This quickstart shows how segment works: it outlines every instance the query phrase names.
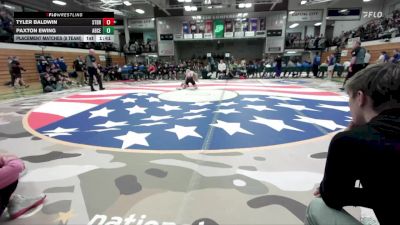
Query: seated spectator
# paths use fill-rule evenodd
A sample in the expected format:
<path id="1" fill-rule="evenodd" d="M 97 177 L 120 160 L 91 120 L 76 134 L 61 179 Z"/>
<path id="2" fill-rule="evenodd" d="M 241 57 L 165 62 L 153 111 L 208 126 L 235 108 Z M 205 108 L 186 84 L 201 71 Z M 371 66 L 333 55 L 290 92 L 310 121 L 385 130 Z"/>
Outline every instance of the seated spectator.
<path id="1" fill-rule="evenodd" d="M 304 60 L 302 66 L 306 72 L 307 73 L 307 77 L 309 77 L 309 76 L 311 69 L 312 66 L 310 61 Z"/>
<path id="2" fill-rule="evenodd" d="M 348 81 L 345 89 L 349 96 L 350 109 L 353 121 L 349 125 L 348 129 L 335 135 L 331 141 L 326 162 L 324 177 L 314 194 L 316 197 L 307 208 L 306 224 L 312 225 L 321 224 L 362 224 L 342 209 L 345 206 L 361 206 L 373 209 L 378 220 L 381 225 L 398 224 L 398 204 L 400 200 L 400 180 L 397 178 L 400 170 L 400 148 L 399 144 L 400 136 L 400 65 L 390 63 L 371 66 L 359 72 Z M 382 196 L 386 193 L 387 197 Z"/>
<path id="3" fill-rule="evenodd" d="M 60 69 L 63 73 L 67 72 L 67 66 L 65 62 L 63 57 L 60 57 L 58 63 Z"/>
<path id="4" fill-rule="evenodd" d="M 13 199 L 11 197 L 16 189 L 18 184 L 18 180 L 21 172 L 25 170 L 25 166 L 23 162 L 15 156 L 9 155 L 0 155 L 0 218 L 6 208 L 11 219 L 15 219 L 21 216 L 30 210 L 37 207 L 43 203 L 46 197 L 44 194 L 31 198 L 27 198 L 20 195 L 14 194 Z"/>
<path id="5" fill-rule="evenodd" d="M 44 73 L 43 77 L 41 79 L 41 83 L 43 88 L 43 92 L 47 93 L 50 92 L 57 91 L 61 89 L 61 84 L 58 89 L 57 82 L 57 81 L 55 77 L 49 75 L 49 73 Z"/>
<path id="6" fill-rule="evenodd" d="M 390 59 L 389 61 L 393 63 L 399 63 L 400 61 L 400 53 L 398 49 L 394 49 L 396 50 L 393 50 L 393 55 Z"/>
<path id="7" fill-rule="evenodd" d="M 218 72 L 223 75 L 219 75 L 221 76 L 225 76 L 227 68 L 227 67 L 224 61 L 221 59 L 219 64 L 218 65 Z"/>

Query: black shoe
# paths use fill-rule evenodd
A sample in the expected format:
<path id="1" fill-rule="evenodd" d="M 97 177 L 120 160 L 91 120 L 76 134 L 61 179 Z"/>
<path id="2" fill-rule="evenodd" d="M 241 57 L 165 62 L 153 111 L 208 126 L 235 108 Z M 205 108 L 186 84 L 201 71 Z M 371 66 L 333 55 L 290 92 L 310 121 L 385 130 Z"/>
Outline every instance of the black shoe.
<path id="1" fill-rule="evenodd" d="M 92 92 L 97 91 L 96 89 L 91 89 Z"/>
<path id="2" fill-rule="evenodd" d="M 105 88 L 101 87 L 100 90 L 105 90 Z"/>
<path id="3" fill-rule="evenodd" d="M 342 87 L 338 89 L 342 90 L 340 91 L 344 91 L 344 88 Z"/>

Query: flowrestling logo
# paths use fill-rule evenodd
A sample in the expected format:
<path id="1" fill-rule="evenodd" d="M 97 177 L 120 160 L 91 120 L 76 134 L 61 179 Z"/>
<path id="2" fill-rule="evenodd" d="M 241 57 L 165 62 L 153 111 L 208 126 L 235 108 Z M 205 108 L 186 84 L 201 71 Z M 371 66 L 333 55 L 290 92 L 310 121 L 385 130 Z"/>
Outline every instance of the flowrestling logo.
<path id="1" fill-rule="evenodd" d="M 379 18 L 383 17 L 383 12 L 379 11 L 363 11 L 363 17 L 366 18 Z"/>

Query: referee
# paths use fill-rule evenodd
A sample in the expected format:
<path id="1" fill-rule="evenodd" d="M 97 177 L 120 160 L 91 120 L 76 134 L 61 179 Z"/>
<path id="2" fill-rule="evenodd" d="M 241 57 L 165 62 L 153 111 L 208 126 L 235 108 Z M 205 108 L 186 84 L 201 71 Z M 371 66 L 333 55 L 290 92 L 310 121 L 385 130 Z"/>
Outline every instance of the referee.
<path id="1" fill-rule="evenodd" d="M 91 91 L 96 91 L 93 86 L 93 76 L 96 76 L 96 78 L 98 82 L 100 90 L 104 90 L 105 89 L 102 84 L 101 76 L 99 76 L 99 73 L 96 61 L 95 52 L 95 50 L 90 48 L 89 53 L 86 57 L 86 66 L 88 71 L 89 77 L 89 84 L 91 88 Z"/>

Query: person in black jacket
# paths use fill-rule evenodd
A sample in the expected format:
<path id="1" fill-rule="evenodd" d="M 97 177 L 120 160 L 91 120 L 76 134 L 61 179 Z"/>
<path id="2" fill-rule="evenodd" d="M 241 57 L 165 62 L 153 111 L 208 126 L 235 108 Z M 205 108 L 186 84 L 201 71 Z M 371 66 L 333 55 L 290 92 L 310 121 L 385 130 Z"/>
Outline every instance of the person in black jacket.
<path id="1" fill-rule="evenodd" d="M 104 90 L 104 89 L 101 77 L 99 73 L 99 70 L 96 62 L 95 51 L 94 49 L 89 49 L 89 53 L 86 57 L 85 64 L 88 71 L 89 77 L 89 84 L 91 88 L 91 91 L 96 91 L 94 88 L 93 84 L 94 76 L 96 77 L 97 81 L 99 84 L 99 88 L 100 90 Z"/>
<path id="2" fill-rule="evenodd" d="M 388 225 L 399 224 L 400 182 L 400 65 L 386 64 L 377 64 L 361 71 L 354 75 L 346 84 L 346 90 L 349 95 L 349 102 L 352 119 L 348 129 L 335 135 L 332 140 L 329 147 L 324 176 L 319 188 L 313 193 L 317 197 L 310 204 L 307 210 L 306 224 L 362 224 L 352 217 L 341 208 L 345 206 L 360 206 L 373 209 L 378 220 L 381 225 Z"/>

